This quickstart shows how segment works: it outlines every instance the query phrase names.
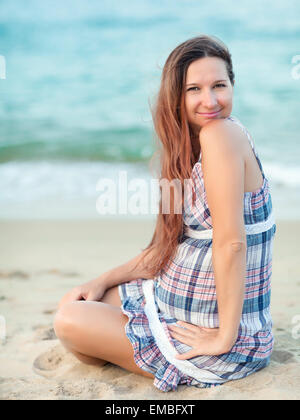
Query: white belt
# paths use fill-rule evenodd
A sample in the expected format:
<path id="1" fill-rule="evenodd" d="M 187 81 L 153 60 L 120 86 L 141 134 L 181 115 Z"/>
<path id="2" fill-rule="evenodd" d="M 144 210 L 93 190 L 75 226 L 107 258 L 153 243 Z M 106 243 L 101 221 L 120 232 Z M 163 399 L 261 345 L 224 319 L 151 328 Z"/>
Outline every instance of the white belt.
<path id="1" fill-rule="evenodd" d="M 275 223 L 275 218 L 273 212 L 269 215 L 269 216 L 267 220 L 260 222 L 248 225 L 246 223 L 245 227 L 246 235 L 252 234 L 256 234 L 264 232 L 270 229 Z M 185 235 L 192 238 L 199 239 L 212 239 L 213 237 L 213 229 L 209 229 L 198 231 L 187 226 L 186 225 L 184 232 Z"/>

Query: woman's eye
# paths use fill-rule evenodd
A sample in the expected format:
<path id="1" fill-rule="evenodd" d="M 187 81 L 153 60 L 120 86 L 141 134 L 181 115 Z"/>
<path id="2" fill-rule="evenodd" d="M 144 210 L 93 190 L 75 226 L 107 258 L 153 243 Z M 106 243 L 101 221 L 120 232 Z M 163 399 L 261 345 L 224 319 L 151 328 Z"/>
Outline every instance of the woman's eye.
<path id="1" fill-rule="evenodd" d="M 219 86 L 223 87 L 226 87 L 226 85 L 221 83 L 219 83 L 214 86 L 216 87 L 221 87 Z M 196 89 L 200 89 L 197 87 L 192 87 L 190 88 L 186 91 L 190 91 Z"/>

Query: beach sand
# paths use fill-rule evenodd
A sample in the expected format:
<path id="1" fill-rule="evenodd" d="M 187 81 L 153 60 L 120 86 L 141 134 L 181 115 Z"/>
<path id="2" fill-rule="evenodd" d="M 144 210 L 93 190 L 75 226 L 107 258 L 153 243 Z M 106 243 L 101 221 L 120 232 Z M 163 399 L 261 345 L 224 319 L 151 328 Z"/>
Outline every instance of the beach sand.
<path id="1" fill-rule="evenodd" d="M 59 399 L 158 400 L 249 399 L 299 399 L 300 395 L 300 273 L 299 254 L 300 222 L 277 221 L 277 231 L 274 245 L 271 308 L 274 325 L 275 346 L 270 365 L 266 368 L 243 379 L 229 382 L 219 387 L 208 389 L 180 386 L 176 392 L 163 393 L 154 387 L 151 379 L 136 375 L 110 364 L 103 367 L 87 366 L 80 362 L 71 354 L 66 352 L 56 337 L 53 328 L 53 321 L 58 301 L 71 288 L 89 280 L 137 255 L 150 241 L 154 227 L 153 221 L 92 220 L 88 221 L 0 221 L 0 332 L 3 338 L 0 342 L 0 399 L 46 399 L 55 400 Z M 5 326 L 7 335 L 3 339 Z"/>

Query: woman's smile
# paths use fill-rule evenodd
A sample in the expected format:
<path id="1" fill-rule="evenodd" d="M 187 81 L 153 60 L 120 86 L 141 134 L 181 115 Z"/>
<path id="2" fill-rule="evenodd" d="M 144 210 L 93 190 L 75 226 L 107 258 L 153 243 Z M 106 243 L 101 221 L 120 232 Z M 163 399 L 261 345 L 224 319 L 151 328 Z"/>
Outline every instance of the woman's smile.
<path id="1" fill-rule="evenodd" d="M 211 118 L 216 116 L 220 114 L 219 113 L 222 111 L 220 109 L 219 111 L 208 113 L 196 113 L 204 117 L 206 117 Z"/>

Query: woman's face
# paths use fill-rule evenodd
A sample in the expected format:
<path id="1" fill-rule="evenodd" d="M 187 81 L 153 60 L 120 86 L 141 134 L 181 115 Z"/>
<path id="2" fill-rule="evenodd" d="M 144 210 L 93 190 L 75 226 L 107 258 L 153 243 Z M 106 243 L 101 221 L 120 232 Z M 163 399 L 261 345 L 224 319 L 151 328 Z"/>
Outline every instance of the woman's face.
<path id="1" fill-rule="evenodd" d="M 207 124 L 210 120 L 224 118 L 230 116 L 232 109 L 233 87 L 228 76 L 225 63 L 222 59 L 215 57 L 204 57 L 193 62 L 189 65 L 186 78 L 185 91 L 185 103 L 188 121 L 194 133 L 198 135 L 202 127 Z"/>

